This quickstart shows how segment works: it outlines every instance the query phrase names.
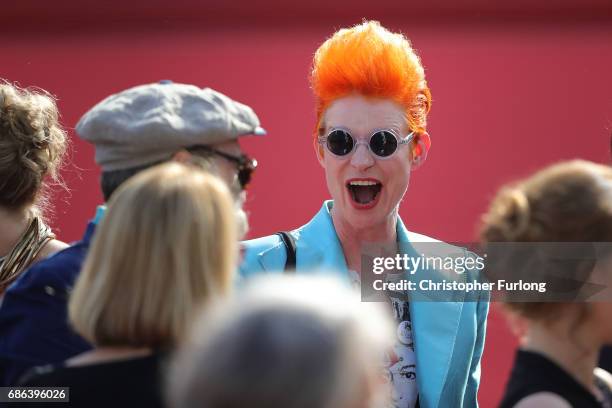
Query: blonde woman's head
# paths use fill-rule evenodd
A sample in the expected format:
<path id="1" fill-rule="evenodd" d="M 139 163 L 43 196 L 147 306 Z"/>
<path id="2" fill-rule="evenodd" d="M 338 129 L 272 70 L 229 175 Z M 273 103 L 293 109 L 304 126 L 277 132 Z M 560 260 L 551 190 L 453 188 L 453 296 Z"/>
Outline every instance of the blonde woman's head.
<path id="1" fill-rule="evenodd" d="M 69 307 L 70 319 L 77 332 L 97 346 L 122 345 L 157 347 L 171 346 L 181 339 L 195 311 L 201 303 L 212 297 L 227 294 L 232 286 L 237 254 L 237 229 L 232 198 L 225 184 L 216 177 L 190 166 L 170 162 L 141 172 L 122 185 L 111 198 L 105 218 L 97 230 L 88 256 L 71 298 Z"/>

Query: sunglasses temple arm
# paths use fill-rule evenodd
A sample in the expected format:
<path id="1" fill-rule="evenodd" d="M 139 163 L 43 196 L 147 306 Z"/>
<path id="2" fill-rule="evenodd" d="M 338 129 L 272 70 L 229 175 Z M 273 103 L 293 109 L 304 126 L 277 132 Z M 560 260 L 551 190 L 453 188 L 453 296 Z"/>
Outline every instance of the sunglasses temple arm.
<path id="1" fill-rule="evenodd" d="M 412 132 L 405 137 L 406 138 L 401 139 L 399 144 L 407 144 L 411 142 L 415 139 L 415 135 L 414 132 Z"/>

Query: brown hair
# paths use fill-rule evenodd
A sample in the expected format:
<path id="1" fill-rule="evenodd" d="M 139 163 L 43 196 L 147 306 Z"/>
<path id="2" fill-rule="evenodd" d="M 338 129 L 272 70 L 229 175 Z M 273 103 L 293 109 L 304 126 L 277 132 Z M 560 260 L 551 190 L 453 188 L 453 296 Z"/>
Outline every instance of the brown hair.
<path id="1" fill-rule="evenodd" d="M 23 89 L 0 79 L 0 205 L 13 209 L 19 209 L 45 198 L 40 192 L 46 176 L 50 176 L 55 182 L 60 182 L 58 170 L 67 145 L 66 133 L 58 122 L 58 110 L 53 96 L 41 89 Z"/>
<path id="2" fill-rule="evenodd" d="M 550 166 L 525 179 L 514 184 L 503 187 L 496 195 L 483 219 L 480 237 L 484 245 L 494 242 L 612 242 L 612 168 L 581 160 L 575 160 Z M 509 310 L 531 319 L 548 319 L 558 310 L 559 303 L 513 302 L 505 305 Z M 572 267 L 561 271 L 570 279 L 581 280 L 580 274 L 591 272 Z"/>

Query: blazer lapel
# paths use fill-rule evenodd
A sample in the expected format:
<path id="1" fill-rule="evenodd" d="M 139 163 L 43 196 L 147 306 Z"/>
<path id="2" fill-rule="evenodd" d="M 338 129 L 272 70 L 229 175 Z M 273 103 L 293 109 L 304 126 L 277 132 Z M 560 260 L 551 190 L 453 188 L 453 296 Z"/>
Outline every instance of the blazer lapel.
<path id="1" fill-rule="evenodd" d="M 410 301 L 410 313 L 413 326 L 413 330 L 416 358 L 417 382 L 419 390 L 419 402 L 421 407 L 428 408 L 443 406 L 442 394 L 449 371 L 463 305 L 463 302 L 418 301 Z M 399 243 L 419 242 L 425 240 L 432 242 L 437 242 L 431 238 L 408 232 L 402 221 L 398 218 L 397 234 Z M 417 291 L 411 298 L 427 298 L 427 294 L 421 291 Z"/>
<path id="2" fill-rule="evenodd" d="M 309 271 L 310 273 L 317 272 L 327 274 L 332 273 L 336 274 L 343 280 L 350 281 L 348 269 L 342 248 L 336 233 L 329 210 L 330 211 L 333 201 L 325 201 L 321 209 L 311 221 L 296 231 L 297 243 L 297 256 L 296 265 L 298 271 Z"/>

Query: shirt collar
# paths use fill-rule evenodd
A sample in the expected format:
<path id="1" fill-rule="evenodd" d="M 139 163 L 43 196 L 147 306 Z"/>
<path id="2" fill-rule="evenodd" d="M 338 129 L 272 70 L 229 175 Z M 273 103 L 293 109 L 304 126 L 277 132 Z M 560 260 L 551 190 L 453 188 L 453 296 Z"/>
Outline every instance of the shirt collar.
<path id="1" fill-rule="evenodd" d="M 99 223 L 103 218 L 105 214 L 107 208 L 106 205 L 100 205 L 98 206 L 97 206 L 94 218 L 90 221 L 95 225 L 98 225 Z"/>

